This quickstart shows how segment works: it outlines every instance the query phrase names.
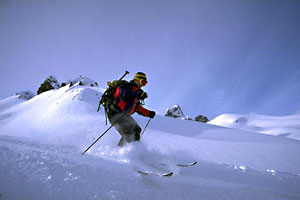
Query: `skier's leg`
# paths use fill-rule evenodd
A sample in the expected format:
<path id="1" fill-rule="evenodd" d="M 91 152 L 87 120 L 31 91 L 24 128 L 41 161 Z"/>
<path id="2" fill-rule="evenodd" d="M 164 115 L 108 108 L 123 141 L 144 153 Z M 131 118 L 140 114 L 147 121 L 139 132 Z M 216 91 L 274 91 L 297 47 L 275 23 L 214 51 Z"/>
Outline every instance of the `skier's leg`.
<path id="1" fill-rule="evenodd" d="M 122 147 L 123 146 L 128 143 L 134 142 L 135 140 L 135 135 L 131 134 L 125 134 L 127 135 L 122 135 L 120 140 L 118 144 L 118 146 Z"/>
<path id="2" fill-rule="evenodd" d="M 142 130 L 140 126 L 136 123 L 136 126 L 134 128 L 135 136 L 135 140 L 138 141 L 140 140 L 140 134 Z"/>
<path id="3" fill-rule="evenodd" d="M 128 143 L 136 141 L 139 141 L 140 137 L 141 129 L 137 123 L 129 114 L 119 113 L 108 113 L 108 117 L 111 124 L 115 123 L 118 119 L 118 121 L 114 126 L 118 131 L 121 136 L 118 146 L 122 146 Z"/>
<path id="4" fill-rule="evenodd" d="M 124 120 L 121 121 L 116 128 L 118 130 L 122 137 L 121 138 L 118 145 L 121 146 L 125 145 L 127 143 L 136 142 L 134 141 L 139 141 L 140 137 L 141 129 L 134 119 L 129 115 L 127 115 Z"/>

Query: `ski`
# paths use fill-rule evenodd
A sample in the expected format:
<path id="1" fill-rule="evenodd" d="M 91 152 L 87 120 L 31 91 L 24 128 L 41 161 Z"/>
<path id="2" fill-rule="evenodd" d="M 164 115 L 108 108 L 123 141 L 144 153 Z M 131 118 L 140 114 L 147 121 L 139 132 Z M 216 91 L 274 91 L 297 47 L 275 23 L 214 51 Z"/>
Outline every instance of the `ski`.
<path id="1" fill-rule="evenodd" d="M 173 172 L 162 173 L 156 172 L 146 171 L 142 171 L 138 170 L 137 172 L 143 175 L 153 175 L 163 177 L 169 177 L 173 175 Z M 177 167 L 188 167 L 193 166 L 197 164 L 197 161 L 195 161 L 190 163 L 184 164 L 176 164 Z M 168 165 L 166 164 L 159 164 L 162 165 Z"/>
<path id="2" fill-rule="evenodd" d="M 163 177 L 169 177 L 173 175 L 173 172 L 161 173 L 156 172 L 144 171 L 140 171 L 138 170 L 137 172 L 143 175 L 153 175 Z"/>
<path id="3" fill-rule="evenodd" d="M 193 162 L 186 164 L 178 164 L 175 166 L 180 167 L 188 167 L 193 166 L 197 164 L 197 161 L 194 162 Z"/>
<path id="4" fill-rule="evenodd" d="M 193 162 L 185 164 L 175 164 L 176 167 L 188 167 L 193 166 L 197 164 L 197 161 L 196 161 L 194 162 Z M 162 163 L 157 165 L 163 166 L 167 166 L 172 164 L 168 164 Z"/>

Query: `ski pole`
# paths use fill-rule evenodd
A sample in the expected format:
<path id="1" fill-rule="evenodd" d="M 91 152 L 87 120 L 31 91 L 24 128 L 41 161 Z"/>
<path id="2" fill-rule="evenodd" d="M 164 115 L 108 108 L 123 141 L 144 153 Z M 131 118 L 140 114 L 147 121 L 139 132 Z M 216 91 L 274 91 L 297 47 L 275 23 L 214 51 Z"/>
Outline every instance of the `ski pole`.
<path id="1" fill-rule="evenodd" d="M 141 132 L 141 137 L 143 135 L 146 129 L 152 118 L 150 118 L 147 123 L 142 133 Z"/>
<path id="2" fill-rule="evenodd" d="M 83 153 L 81 154 L 84 155 L 95 143 L 109 131 L 119 120 L 120 122 L 120 119 L 124 117 L 126 113 L 125 112 L 112 124 L 111 125 L 105 132 L 104 130 L 104 133 L 97 138 Z"/>

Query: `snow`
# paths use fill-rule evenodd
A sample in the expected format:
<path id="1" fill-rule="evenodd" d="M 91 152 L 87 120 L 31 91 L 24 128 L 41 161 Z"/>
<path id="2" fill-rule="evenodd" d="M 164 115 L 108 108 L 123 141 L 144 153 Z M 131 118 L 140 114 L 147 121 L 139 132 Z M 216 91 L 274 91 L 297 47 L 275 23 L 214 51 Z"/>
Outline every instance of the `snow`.
<path id="1" fill-rule="evenodd" d="M 213 120 L 208 124 L 161 116 L 157 116 L 151 120 L 140 142 L 131 144 L 121 148 L 116 146 L 120 137 L 115 129 L 112 129 L 102 138 L 84 155 L 81 153 L 109 127 L 105 125 L 105 117 L 103 111 L 96 112 L 103 89 L 75 83 L 72 87 L 66 86 L 56 90 L 50 90 L 25 101 L 15 96 L 0 100 L 0 191 L 2 199 L 188 199 L 300 199 L 299 185 L 300 177 L 300 162 L 299 158 L 300 144 L 297 129 L 300 124 L 300 116 L 274 117 L 270 116 L 240 115 L 224 115 Z M 174 172 L 173 177 L 161 177 L 139 174 L 136 170 L 159 172 Z M 133 115 L 143 129 L 149 118 Z M 176 167 L 176 164 L 185 164 L 197 160 L 197 165 L 185 168 Z"/>
<path id="2" fill-rule="evenodd" d="M 34 97 L 35 95 L 32 91 L 28 90 L 25 91 L 19 92 L 16 93 L 16 94 L 18 97 L 19 98 L 26 100 L 28 100 Z"/>
<path id="3" fill-rule="evenodd" d="M 20 98 L 16 95 L 13 95 L 13 96 L 3 99 L 0 102 L 0 112 L 2 112 L 22 102 L 26 100 Z"/>
<path id="4" fill-rule="evenodd" d="M 300 115 L 282 116 L 277 116 L 251 115 L 225 114 L 223 114 L 210 121 L 209 124 L 212 124 L 220 126 L 243 130 L 260 133 L 266 134 L 286 137 L 294 139 L 300 140 Z"/>
<path id="5" fill-rule="evenodd" d="M 70 84 L 71 83 L 73 85 L 77 83 L 80 83 L 81 85 L 90 86 L 98 86 L 98 83 L 91 79 L 87 77 L 84 77 L 80 76 L 72 80 L 68 80 L 66 83 L 66 84 Z"/>

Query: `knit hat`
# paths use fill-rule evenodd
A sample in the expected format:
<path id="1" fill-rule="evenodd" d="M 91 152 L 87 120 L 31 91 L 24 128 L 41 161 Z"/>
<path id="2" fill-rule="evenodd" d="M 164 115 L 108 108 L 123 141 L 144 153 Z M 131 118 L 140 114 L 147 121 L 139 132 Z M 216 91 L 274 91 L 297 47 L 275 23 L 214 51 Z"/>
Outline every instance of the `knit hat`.
<path id="1" fill-rule="evenodd" d="M 147 80 L 146 74 L 142 72 L 137 72 L 134 77 L 134 80 L 143 79 Z"/>

